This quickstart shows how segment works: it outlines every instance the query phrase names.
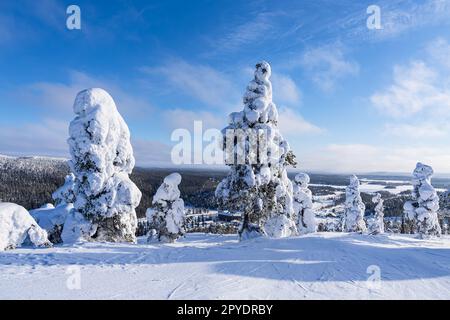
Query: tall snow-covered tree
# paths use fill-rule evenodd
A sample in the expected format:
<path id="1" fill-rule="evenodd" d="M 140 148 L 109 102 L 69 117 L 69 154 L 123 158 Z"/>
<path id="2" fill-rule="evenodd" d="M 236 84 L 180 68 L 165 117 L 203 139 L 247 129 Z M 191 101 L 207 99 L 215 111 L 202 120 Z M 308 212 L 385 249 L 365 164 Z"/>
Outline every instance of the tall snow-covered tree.
<path id="1" fill-rule="evenodd" d="M 293 186 L 294 206 L 294 210 L 296 218 L 298 231 L 300 234 L 304 234 L 316 232 L 317 228 L 317 224 L 314 209 L 313 211 L 312 193 L 308 186 L 310 179 L 309 175 L 305 173 L 300 173 L 295 176 Z"/>
<path id="2" fill-rule="evenodd" d="M 156 240 L 163 242 L 175 242 L 177 239 L 185 234 L 185 219 L 184 202 L 180 197 L 180 192 L 178 187 L 181 182 L 181 175 L 177 173 L 173 173 L 166 177 L 154 196 L 152 203 L 153 207 L 148 209 L 146 213 L 147 219 L 150 225 L 151 229 L 149 236 L 149 241 Z"/>
<path id="3" fill-rule="evenodd" d="M 111 96 L 104 90 L 97 88 L 93 88 L 81 92 L 77 95 L 73 108 L 76 115 L 75 119 L 70 123 L 68 144 L 70 148 L 71 158 L 69 163 L 71 170 L 75 176 L 74 191 L 76 198 L 74 204 L 74 211 L 70 221 L 66 222 L 63 232 L 64 238 L 73 240 L 83 238 L 90 240 L 117 242 L 135 242 L 135 232 L 137 225 L 137 219 L 135 209 L 141 200 L 141 192 L 129 178 L 135 164 L 129 130 L 125 122 L 119 113 Z"/>
<path id="4" fill-rule="evenodd" d="M 441 228 L 438 220 L 439 198 L 434 188 L 431 184 L 431 179 L 434 173 L 432 167 L 418 162 L 413 173 L 413 177 L 412 181 L 413 187 L 412 196 L 413 200 L 405 203 L 404 208 L 404 224 L 411 222 L 414 224 L 412 232 L 418 232 L 422 237 L 429 236 L 440 236 L 441 232 Z"/>
<path id="5" fill-rule="evenodd" d="M 294 220 L 292 183 L 287 176 L 286 168 L 291 165 L 296 166 L 295 157 L 288 143 L 283 138 L 278 128 L 278 112 L 276 106 L 272 101 L 271 68 L 267 62 L 263 61 L 257 64 L 253 79 L 248 85 L 243 98 L 244 107 L 243 111 L 232 113 L 229 117 L 229 125 L 223 129 L 223 146 L 226 164 L 230 166 L 230 173 L 218 186 L 216 190 L 216 196 L 221 207 L 233 211 L 242 213 L 243 222 L 239 232 L 241 240 L 264 235 L 275 237 L 285 237 L 297 233 Z"/>
<path id="6" fill-rule="evenodd" d="M 384 207 L 383 202 L 384 202 L 380 194 L 378 192 L 372 199 L 372 201 L 375 205 L 375 213 L 373 218 L 370 222 L 369 227 L 369 233 L 372 234 L 380 234 L 384 233 Z"/>
<path id="7" fill-rule="evenodd" d="M 357 176 L 354 175 L 350 177 L 350 183 L 346 190 L 345 211 L 344 220 L 345 218 L 344 229 L 347 232 L 366 232 L 366 225 L 364 220 L 365 206 L 362 200 L 359 189 L 360 184 Z"/>
<path id="8" fill-rule="evenodd" d="M 65 177 L 65 180 L 64 185 L 57 189 L 52 195 L 52 197 L 55 202 L 55 206 L 62 205 L 60 204 L 65 204 L 74 203 L 75 199 L 74 186 L 75 188 L 75 174 L 71 173 Z"/>

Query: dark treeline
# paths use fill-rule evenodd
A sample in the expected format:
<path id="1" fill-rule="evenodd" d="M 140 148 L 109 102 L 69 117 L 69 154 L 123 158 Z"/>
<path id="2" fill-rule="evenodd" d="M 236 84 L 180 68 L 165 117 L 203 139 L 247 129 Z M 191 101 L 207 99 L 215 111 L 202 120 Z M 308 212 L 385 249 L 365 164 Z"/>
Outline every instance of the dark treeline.
<path id="1" fill-rule="evenodd" d="M 10 158 L 0 157 L 0 201 L 17 203 L 28 209 L 38 208 L 47 203 L 53 203 L 51 195 L 64 181 L 64 177 L 70 172 L 66 161 L 57 159 L 43 158 Z M 144 168 L 136 167 L 130 177 L 142 192 L 142 199 L 137 211 L 138 217 L 144 217 L 146 209 L 150 207 L 153 196 L 165 177 L 176 170 L 182 175 L 183 179 L 180 187 L 181 195 L 187 205 L 192 207 L 217 209 L 214 192 L 217 185 L 227 172 L 195 169 Z M 381 191 L 382 196 L 385 200 L 385 217 L 398 216 L 402 214 L 404 202 L 410 198 L 410 192 L 404 192 L 398 195 L 393 195 L 386 191 Z M 344 185 L 348 184 L 348 175 L 311 174 L 311 183 L 315 184 Z M 314 195 L 324 195 L 331 194 L 337 190 L 329 186 L 310 186 Z M 373 195 L 362 193 L 363 200 L 366 205 L 366 213 L 371 213 L 374 205 L 371 200 Z M 434 179 L 433 184 L 438 187 L 448 185 L 448 179 Z M 342 195 L 335 200 L 337 204 L 343 203 L 346 195 Z M 290 172 L 288 177 L 293 178 L 296 173 Z M 442 208 L 447 207 L 448 203 L 443 204 Z M 381 180 L 376 184 L 385 184 Z M 394 177 L 386 177 L 387 181 Z M 405 181 L 408 177 L 402 177 Z"/>
<path id="2" fill-rule="evenodd" d="M 64 178 L 70 172 L 67 162 L 63 160 L 43 158 L 1 158 L 0 160 L 0 201 L 16 203 L 28 209 L 36 209 L 47 203 L 53 203 L 51 194 L 64 183 Z M 193 207 L 216 208 L 216 203 L 214 197 L 214 191 L 218 183 L 225 175 L 225 171 L 208 171 L 204 170 L 143 168 L 136 167 L 130 177 L 142 192 L 142 199 L 137 211 L 138 217 L 144 217 L 146 209 L 150 207 L 153 196 L 165 177 L 174 171 L 180 172 L 183 178 L 180 188 L 181 194 L 186 204 Z"/>

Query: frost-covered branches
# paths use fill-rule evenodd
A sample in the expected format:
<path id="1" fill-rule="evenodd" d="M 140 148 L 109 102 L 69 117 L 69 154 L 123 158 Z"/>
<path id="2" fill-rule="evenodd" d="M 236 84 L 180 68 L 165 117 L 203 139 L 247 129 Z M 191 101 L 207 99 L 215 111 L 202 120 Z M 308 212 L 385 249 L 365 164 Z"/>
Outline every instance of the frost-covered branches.
<path id="1" fill-rule="evenodd" d="M 141 200 L 141 193 L 128 176 L 132 172 L 135 162 L 131 145 L 129 129 L 119 113 L 111 96 L 102 89 L 95 88 L 83 91 L 78 94 L 73 107 L 76 115 L 69 128 L 70 136 L 68 140 L 71 156 L 70 167 L 75 176 L 74 189 L 76 196 L 74 204 L 75 211 L 71 219 L 84 227 L 80 229 L 76 224 L 70 228 L 73 232 L 80 233 L 67 238 L 87 238 L 91 240 L 119 242 L 123 241 L 134 242 L 137 223 L 135 209 Z M 87 228 L 88 222 L 92 226 Z M 65 228 L 64 232 L 70 232 Z"/>
<path id="2" fill-rule="evenodd" d="M 297 229 L 300 234 L 304 234 L 316 232 L 317 226 L 316 218 L 315 217 L 315 213 L 313 209 L 312 194 L 308 187 L 310 180 L 309 176 L 305 173 L 300 173 L 295 176 L 294 181 L 293 188 L 294 204 L 294 210 L 297 222 Z"/>
<path id="3" fill-rule="evenodd" d="M 148 222 L 150 223 L 152 230 L 150 231 L 149 238 L 150 241 L 156 239 L 162 242 L 174 242 L 185 233 L 185 220 L 184 203 L 180 196 L 180 192 L 178 187 L 181 182 L 181 175 L 177 173 L 173 173 L 165 178 L 163 184 L 158 189 L 152 200 L 153 207 L 148 209 L 146 214 Z"/>
<path id="4" fill-rule="evenodd" d="M 423 236 L 439 236 L 441 233 L 441 228 L 439 224 L 437 212 L 439 209 L 439 198 L 434 188 L 431 184 L 431 178 L 434 173 L 432 168 L 429 166 L 418 162 L 413 173 L 413 180 L 412 178 L 413 189 L 412 193 L 413 201 L 406 202 L 404 206 L 404 224 L 410 223 L 414 224 L 411 232 L 416 232 Z"/>
<path id="5" fill-rule="evenodd" d="M 366 231 L 366 225 L 364 221 L 365 206 L 360 195 L 359 186 L 360 185 L 358 177 L 354 175 L 350 177 L 350 183 L 346 189 L 345 212 L 345 219 L 344 228 L 346 232 L 362 232 Z"/>
<path id="6" fill-rule="evenodd" d="M 225 155 L 225 161 L 230 167 L 230 174 L 217 186 L 216 195 L 221 206 L 233 211 L 241 212 L 243 216 L 243 221 L 240 233 L 241 240 L 264 235 L 275 237 L 284 237 L 297 233 L 293 215 L 292 182 L 287 178 L 286 167 L 290 165 L 295 166 L 295 158 L 288 143 L 283 138 L 278 128 L 278 112 L 276 106 L 272 101 L 271 67 L 267 62 L 263 61 L 257 64 L 253 79 L 248 85 L 243 98 L 244 107 L 243 111 L 232 113 L 229 117 L 229 125 L 223 129 L 223 148 Z"/>

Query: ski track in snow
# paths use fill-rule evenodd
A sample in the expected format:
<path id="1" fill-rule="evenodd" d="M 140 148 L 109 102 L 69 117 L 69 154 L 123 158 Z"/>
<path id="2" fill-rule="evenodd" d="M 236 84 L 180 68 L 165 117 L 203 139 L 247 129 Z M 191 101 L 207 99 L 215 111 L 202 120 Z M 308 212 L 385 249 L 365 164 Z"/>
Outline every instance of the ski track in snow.
<path id="1" fill-rule="evenodd" d="M 240 243 L 234 235 L 226 236 L 190 234 L 175 244 L 147 244 L 144 238 L 140 239 L 138 245 L 125 244 L 89 243 L 72 247 L 62 246 L 41 249 L 23 248 L 0 253 L 0 299 L 230 299 L 450 299 L 450 236 L 439 239 L 421 240 L 405 235 L 389 235 L 373 236 L 339 233 L 318 233 L 312 235 L 283 239 L 257 239 Z M 81 290 L 69 290 L 66 284 L 70 274 L 66 274 L 68 266 L 79 265 L 81 284 Z M 381 271 L 380 289 L 369 288 L 366 281 L 370 275 L 366 268 L 372 265 L 378 266 Z"/>

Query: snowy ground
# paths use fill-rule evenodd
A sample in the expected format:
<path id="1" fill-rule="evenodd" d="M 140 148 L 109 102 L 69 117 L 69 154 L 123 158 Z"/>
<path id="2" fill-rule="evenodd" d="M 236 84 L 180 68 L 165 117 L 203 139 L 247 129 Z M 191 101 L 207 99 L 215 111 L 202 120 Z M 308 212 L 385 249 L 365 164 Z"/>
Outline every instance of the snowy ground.
<path id="1" fill-rule="evenodd" d="M 48 249 L 36 249 L 24 248 L 0 253 L 0 299 L 51 299 L 236 299 L 412 299 L 450 299 L 450 238 L 424 241 L 401 235 L 379 236 L 367 236 L 336 233 L 320 233 L 315 235 L 286 239 L 260 239 L 238 244 L 236 236 L 224 236 L 197 234 L 189 234 L 187 238 L 174 245 L 147 245 L 142 238 L 139 245 L 115 244 L 87 244 L 76 247 L 56 247 Z M 372 265 L 378 266 L 381 273 L 381 282 L 366 281 L 378 269 Z M 81 289 L 69 290 L 67 284 L 72 288 L 79 269 Z"/>

